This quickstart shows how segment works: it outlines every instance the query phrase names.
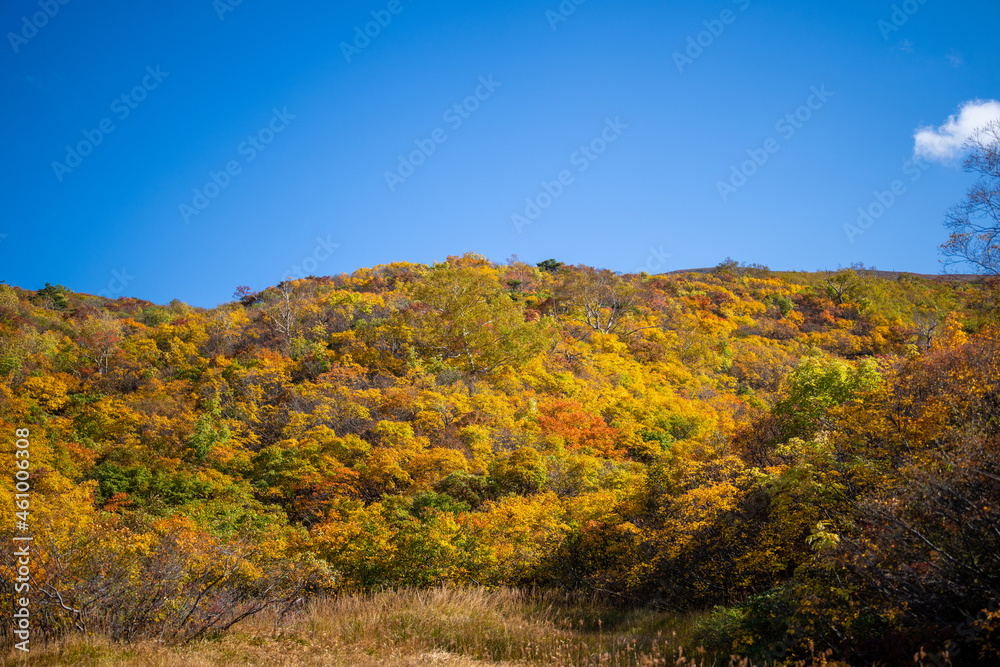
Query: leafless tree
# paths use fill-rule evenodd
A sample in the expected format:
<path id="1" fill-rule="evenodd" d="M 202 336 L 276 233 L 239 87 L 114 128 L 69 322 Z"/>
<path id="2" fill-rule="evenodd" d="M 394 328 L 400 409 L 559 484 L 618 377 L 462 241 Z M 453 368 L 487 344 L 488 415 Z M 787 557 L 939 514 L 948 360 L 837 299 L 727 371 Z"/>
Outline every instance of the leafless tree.
<path id="1" fill-rule="evenodd" d="M 913 321 L 913 329 L 917 336 L 917 345 L 926 350 L 930 349 L 934 339 L 938 334 L 938 330 L 943 322 L 943 315 L 936 310 L 923 308 L 919 310 L 914 314 Z"/>
<path id="2" fill-rule="evenodd" d="M 940 247 L 947 265 L 966 264 L 974 266 L 977 273 L 995 276 L 1000 275 L 1000 119 L 996 119 L 976 131 L 965 145 L 968 155 L 964 162 L 965 171 L 980 175 L 979 180 L 970 188 L 964 201 L 951 209 L 946 216 L 946 225 L 951 233 L 948 241 Z"/>
<path id="3" fill-rule="evenodd" d="M 564 283 L 560 300 L 575 306 L 575 321 L 588 326 L 592 329 L 606 334 L 615 332 L 629 334 L 636 330 L 624 331 L 627 318 L 637 310 L 643 296 L 641 288 L 634 282 L 609 270 L 597 270 L 585 267 L 575 267 L 574 271 Z"/>
<path id="4" fill-rule="evenodd" d="M 195 544 L 164 535 L 149 549 L 107 549 L 108 544 L 73 528 L 70 535 L 55 539 L 50 521 L 31 546 L 32 571 L 28 578 L 33 598 L 32 627 L 43 638 L 54 638 L 73 630 L 101 634 L 113 640 L 129 642 L 145 637 L 173 643 L 190 641 L 210 633 L 223 631 L 268 608 L 283 613 L 300 603 L 306 590 L 324 586 L 324 572 L 307 561 L 271 558 L 261 553 L 248 536 L 236 536 L 228 542 L 205 540 Z M 0 602 L 10 609 L 13 590 L 11 573 L 18 571 L 16 556 L 9 550 L 0 553 Z M 0 646 L 11 641 L 10 623 L 0 629 Z M 111 529 L 123 535 L 129 532 L 118 524 Z M 1 533 L 10 543 L 10 529 Z"/>
<path id="5" fill-rule="evenodd" d="M 299 299 L 294 282 L 289 279 L 276 287 L 275 293 L 268 298 L 263 309 L 263 314 L 266 319 L 285 342 L 286 347 L 290 346 L 297 322 L 299 309 Z"/>

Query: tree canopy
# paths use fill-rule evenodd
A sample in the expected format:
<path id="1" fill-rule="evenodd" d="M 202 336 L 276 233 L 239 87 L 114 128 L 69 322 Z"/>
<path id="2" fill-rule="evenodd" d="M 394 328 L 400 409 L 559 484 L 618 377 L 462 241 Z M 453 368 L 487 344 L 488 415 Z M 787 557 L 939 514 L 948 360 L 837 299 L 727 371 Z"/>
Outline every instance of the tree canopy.
<path id="1" fill-rule="evenodd" d="M 861 267 L 810 274 L 781 273 L 731 262 L 712 272 L 633 276 L 555 262 L 495 264 L 471 253 L 433 266 L 395 263 L 326 278 L 293 280 L 256 292 L 241 286 L 230 303 L 209 310 L 123 298 L 113 301 L 50 286 L 34 292 L 0 284 L 0 427 L 29 430 L 39 609 L 32 620 L 53 635 L 80 627 L 124 640 L 144 635 L 189 638 L 311 594 L 404 585 L 542 586 L 611 596 L 616 602 L 686 610 L 717 607 L 716 647 L 774 660 L 807 655 L 810 641 L 856 661 L 888 656 L 899 647 L 978 654 L 997 645 L 999 478 L 1000 339 L 987 285 L 880 273 Z M 11 538 L 16 517 L 14 478 L 2 479 L 1 530 Z M 3 455 L 15 461 L 14 439 L 4 438 Z M 8 553 L 0 564 L 7 579 L 15 566 Z"/>

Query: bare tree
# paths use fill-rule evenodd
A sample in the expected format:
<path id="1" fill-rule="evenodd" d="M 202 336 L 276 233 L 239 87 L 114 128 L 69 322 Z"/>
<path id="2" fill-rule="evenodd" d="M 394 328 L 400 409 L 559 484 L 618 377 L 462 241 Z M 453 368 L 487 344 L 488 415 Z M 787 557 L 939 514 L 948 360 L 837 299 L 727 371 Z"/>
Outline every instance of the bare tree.
<path id="1" fill-rule="evenodd" d="M 917 344 L 926 350 L 930 349 L 933 342 L 944 319 L 943 315 L 935 309 L 927 308 L 919 308 L 913 317 L 913 329 L 917 337 Z"/>
<path id="2" fill-rule="evenodd" d="M 286 349 L 290 347 L 291 341 L 297 324 L 300 299 L 293 281 L 289 280 L 283 282 L 277 286 L 275 293 L 268 298 L 263 309 L 263 316 L 272 326 L 277 334 L 283 339 Z"/>
<path id="3" fill-rule="evenodd" d="M 1000 119 L 996 119 L 977 130 L 967 142 L 965 148 L 969 153 L 964 162 L 965 171 L 982 176 L 968 191 L 965 201 L 952 208 L 947 214 L 946 225 L 951 232 L 948 242 L 940 246 L 946 265 L 969 264 L 975 267 L 977 273 L 1000 276 Z"/>
<path id="4" fill-rule="evenodd" d="M 617 332 L 627 335 L 636 332 L 621 330 L 628 317 L 637 311 L 643 297 L 641 288 L 633 281 L 606 269 L 600 270 L 580 266 L 574 268 L 574 272 L 564 281 L 559 300 L 570 304 L 574 307 L 573 319 L 605 334 Z"/>

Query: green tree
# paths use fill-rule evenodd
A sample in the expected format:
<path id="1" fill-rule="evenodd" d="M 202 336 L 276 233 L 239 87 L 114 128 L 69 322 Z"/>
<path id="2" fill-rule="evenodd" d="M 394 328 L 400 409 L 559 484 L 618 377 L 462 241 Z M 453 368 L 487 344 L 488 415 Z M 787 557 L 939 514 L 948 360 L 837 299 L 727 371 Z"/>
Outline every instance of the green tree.
<path id="1" fill-rule="evenodd" d="M 875 360 L 865 360 L 856 365 L 842 360 L 813 356 L 805 358 L 789 376 L 786 396 L 775 405 L 774 413 L 782 424 L 783 433 L 786 438 L 797 437 L 809 438 L 825 426 L 825 419 L 830 408 L 842 404 L 875 387 L 881 380 Z"/>
<path id="2" fill-rule="evenodd" d="M 425 356 L 455 363 L 470 374 L 490 373 L 504 366 L 514 366 L 524 362 L 543 349 L 548 339 L 547 331 L 543 324 L 526 322 L 521 309 L 500 282 L 497 272 L 489 266 L 438 266 L 422 281 L 413 288 L 411 295 L 419 304 L 416 317 L 416 339 Z"/>
<path id="3" fill-rule="evenodd" d="M 49 309 L 60 310 L 65 310 L 69 308 L 68 295 L 71 293 L 69 289 L 61 285 L 54 286 L 46 282 L 44 287 L 36 292 L 35 296 L 32 300 L 37 304 Z"/>

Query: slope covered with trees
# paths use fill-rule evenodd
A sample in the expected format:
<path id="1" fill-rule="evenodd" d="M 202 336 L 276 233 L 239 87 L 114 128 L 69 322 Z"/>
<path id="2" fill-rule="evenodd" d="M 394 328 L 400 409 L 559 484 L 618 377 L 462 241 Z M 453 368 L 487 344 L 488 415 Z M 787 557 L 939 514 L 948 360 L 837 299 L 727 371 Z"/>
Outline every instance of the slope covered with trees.
<path id="1" fill-rule="evenodd" d="M 125 640 L 148 636 L 182 640 L 222 629 L 264 608 L 289 608 L 311 594 L 412 585 L 532 586 L 598 593 L 614 603 L 674 610 L 711 609 L 697 633 L 706 648 L 770 659 L 808 655 L 809 643 L 854 661 L 910 659 L 920 648 L 990 665 L 1000 638 L 1000 462 L 1000 357 L 996 290 L 987 282 L 935 280 L 902 274 L 889 279 L 863 267 L 796 275 L 727 261 L 708 274 L 626 275 L 555 262 L 494 264 L 471 254 L 431 266 L 397 263 L 338 276 L 290 281 L 257 293 L 241 287 L 234 302 L 210 310 L 86 296 L 55 285 L 33 292 L 0 285 L 0 448 L 5 461 L 15 461 L 14 429 L 31 430 L 34 627 L 55 635 L 77 627 Z M 16 534 L 15 478 L 2 477 L 0 532 Z M 16 563 L 5 554 L 3 604 L 10 607 Z"/>

